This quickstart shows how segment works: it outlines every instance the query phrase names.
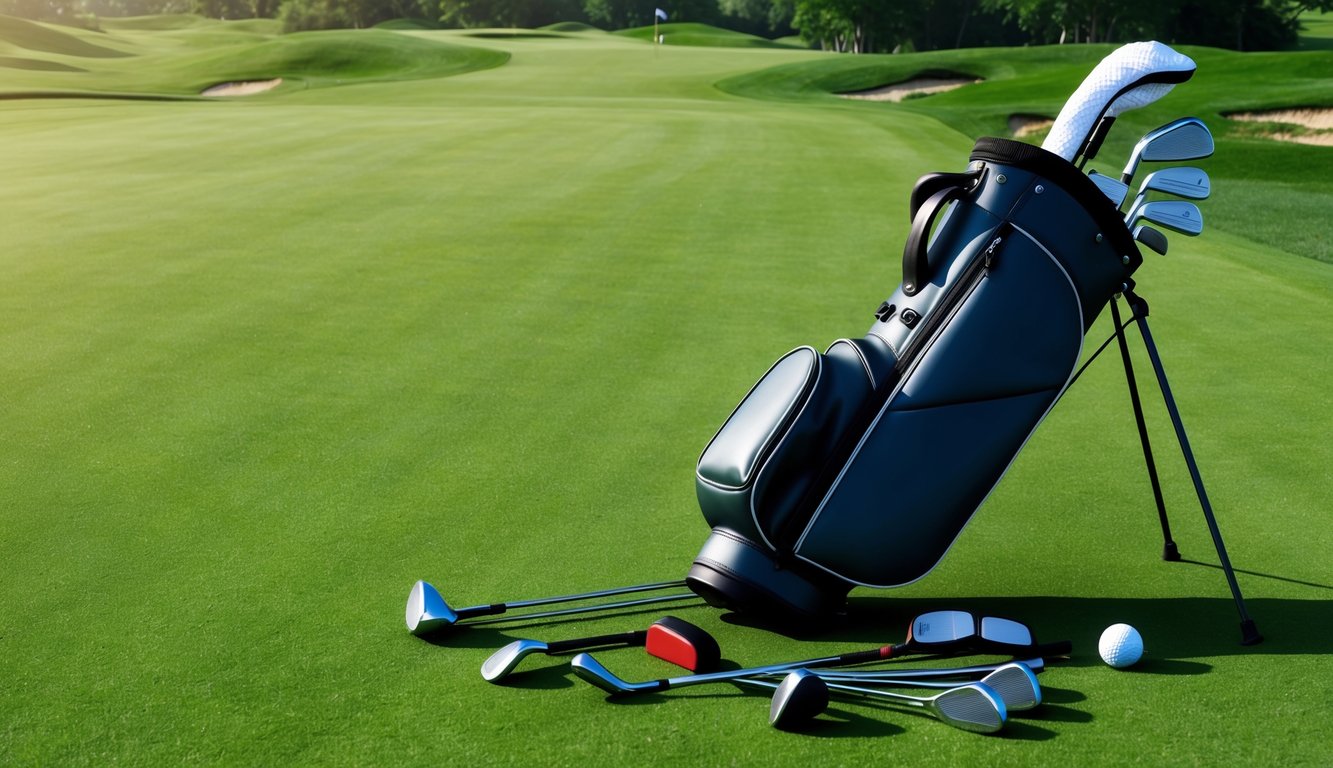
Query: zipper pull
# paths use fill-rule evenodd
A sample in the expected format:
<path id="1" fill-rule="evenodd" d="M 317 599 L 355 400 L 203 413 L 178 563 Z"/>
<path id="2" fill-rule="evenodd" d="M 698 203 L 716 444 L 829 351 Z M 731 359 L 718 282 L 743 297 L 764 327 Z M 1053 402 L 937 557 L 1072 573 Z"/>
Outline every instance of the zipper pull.
<path id="1" fill-rule="evenodd" d="M 990 243 L 983 254 L 983 266 L 988 272 L 993 264 L 996 250 L 1003 240 L 1003 235 L 997 235 Z"/>

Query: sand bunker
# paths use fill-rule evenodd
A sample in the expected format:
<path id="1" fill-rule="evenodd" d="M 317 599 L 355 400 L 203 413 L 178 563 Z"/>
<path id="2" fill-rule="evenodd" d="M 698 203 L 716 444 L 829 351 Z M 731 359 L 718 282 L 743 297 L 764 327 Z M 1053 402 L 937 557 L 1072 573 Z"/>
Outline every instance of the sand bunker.
<path id="1" fill-rule="evenodd" d="M 838 94 L 845 98 L 878 101 L 900 102 L 909 96 L 917 94 L 932 94 L 951 90 L 979 82 L 981 80 L 965 78 L 919 78 L 912 80 L 888 85 L 877 88 L 860 91 Z"/>
<path id="2" fill-rule="evenodd" d="M 1009 117 L 1008 126 L 1010 133 L 1017 138 L 1024 138 L 1041 132 L 1049 128 L 1053 123 L 1052 119 L 1038 115 L 1014 114 Z"/>
<path id="3" fill-rule="evenodd" d="M 272 80 L 233 82 L 216 85 L 204 90 L 201 95 L 210 96 L 246 96 L 274 89 L 283 82 L 280 77 Z"/>
<path id="4" fill-rule="evenodd" d="M 1225 115 L 1230 119 L 1242 121 L 1299 125 L 1313 132 L 1296 134 L 1281 131 L 1267 134 L 1269 138 L 1300 143 L 1325 146 L 1333 146 L 1333 108 L 1300 108 L 1250 113 L 1236 113 Z"/>

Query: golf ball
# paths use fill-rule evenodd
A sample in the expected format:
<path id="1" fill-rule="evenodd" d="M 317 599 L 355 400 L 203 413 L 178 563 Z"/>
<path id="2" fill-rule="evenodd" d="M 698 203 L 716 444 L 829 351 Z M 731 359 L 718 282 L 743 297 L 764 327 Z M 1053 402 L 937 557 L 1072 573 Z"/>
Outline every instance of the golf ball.
<path id="1" fill-rule="evenodd" d="M 1105 663 L 1114 668 L 1120 669 L 1134 665 L 1142 658 L 1144 647 L 1142 637 L 1137 630 L 1128 624 L 1118 623 L 1105 629 L 1099 640 L 1099 653 Z"/>

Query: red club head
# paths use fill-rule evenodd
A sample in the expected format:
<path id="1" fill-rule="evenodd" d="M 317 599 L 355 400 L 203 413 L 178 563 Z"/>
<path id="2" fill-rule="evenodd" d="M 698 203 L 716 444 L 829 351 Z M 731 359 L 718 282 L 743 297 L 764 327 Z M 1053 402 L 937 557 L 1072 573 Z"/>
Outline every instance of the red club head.
<path id="1" fill-rule="evenodd" d="M 704 630 L 688 622 L 672 616 L 667 616 L 657 620 L 648 628 L 645 648 L 649 654 L 695 672 L 706 672 L 714 670 L 720 661 L 720 649 L 718 643 Z"/>

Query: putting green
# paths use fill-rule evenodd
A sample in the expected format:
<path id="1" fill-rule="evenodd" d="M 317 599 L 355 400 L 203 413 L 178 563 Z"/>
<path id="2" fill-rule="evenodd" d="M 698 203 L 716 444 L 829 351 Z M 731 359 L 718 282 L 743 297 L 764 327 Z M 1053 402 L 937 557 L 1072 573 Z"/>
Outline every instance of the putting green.
<path id="1" fill-rule="evenodd" d="M 1333 749 L 1326 727 L 1333 545 L 1326 519 L 1333 483 L 1330 265 L 1243 235 L 1279 201 L 1329 194 L 1305 149 L 1219 133 L 1214 200 L 1202 202 L 1211 230 L 1147 261 L 1138 278 L 1191 439 L 1264 644 L 1240 648 L 1235 615 L 1161 407 L 1148 387 L 1149 419 L 1183 564 L 1159 561 L 1160 537 L 1119 364 L 1112 351 L 1068 392 L 935 573 L 902 590 L 854 592 L 854 618 L 801 640 L 759 630 L 700 606 L 669 609 L 712 632 L 735 664 L 789 661 L 902 640 L 909 617 L 925 609 L 963 607 L 1027 620 L 1043 639 L 1071 638 L 1074 657 L 1043 675 L 1048 704 L 995 738 L 964 733 L 892 708 L 840 702 L 806 734 L 769 730 L 765 697 L 719 685 L 614 704 L 543 656 L 503 688 L 484 683 L 476 670 L 491 651 L 516 636 L 550 640 L 643 628 L 667 609 L 560 624 L 465 630 L 430 645 L 404 631 L 402 605 L 415 578 L 431 579 L 456 606 L 681 577 L 707 533 L 692 496 L 693 461 L 729 411 L 770 362 L 792 347 L 864 333 L 876 305 L 896 287 L 908 190 L 922 172 L 962 168 L 974 133 L 1003 113 L 999 95 L 966 113 L 969 88 L 894 105 L 855 103 L 783 86 L 780 67 L 836 73 L 863 61 L 787 49 L 660 47 L 590 29 L 526 38 L 377 30 L 274 38 L 270 29 L 176 19 L 127 21 L 100 34 L 41 28 L 129 56 L 86 56 L 6 36 L 0 54 L 87 70 L 3 69 L 6 94 L 68 92 L 81 97 L 0 102 L 0 381 L 4 381 L 0 579 L 0 763 L 10 765 L 196 764 L 859 764 L 936 761 L 959 765 L 1322 764 Z M 1102 48 L 923 57 L 921 69 L 996 62 L 981 87 L 1005 91 L 1005 71 L 1034 83 L 1027 108 L 1057 107 Z M 120 101 L 99 94 L 192 97 L 202 82 L 284 75 L 236 66 L 245 51 L 311 44 L 314 55 L 284 60 L 316 84 L 236 100 Z M 1132 672 L 1110 671 L 1095 658 L 1099 630 L 1122 620 L 1143 631 L 1148 658 Z M 1288 82 L 1248 87 L 1235 102 L 1315 93 L 1303 54 L 1292 54 Z M 629 680 L 674 674 L 664 663 L 625 649 L 597 656 Z M 1200 74 L 1144 119 L 1151 126 L 1214 89 L 1202 55 Z M 1290 216 L 1282 237 L 1323 238 L 1323 220 Z M 1281 69 L 1282 58 L 1236 61 L 1215 53 L 1231 89 L 1245 61 Z M 1119 158 L 1138 127 L 1131 121 L 1107 152 Z M 880 57 L 872 65 L 913 69 L 911 57 Z"/>

